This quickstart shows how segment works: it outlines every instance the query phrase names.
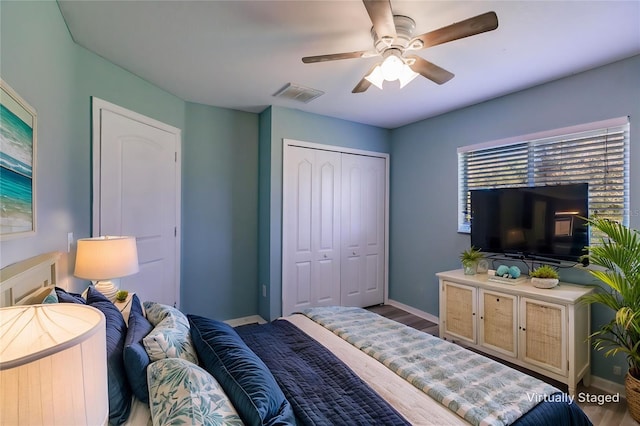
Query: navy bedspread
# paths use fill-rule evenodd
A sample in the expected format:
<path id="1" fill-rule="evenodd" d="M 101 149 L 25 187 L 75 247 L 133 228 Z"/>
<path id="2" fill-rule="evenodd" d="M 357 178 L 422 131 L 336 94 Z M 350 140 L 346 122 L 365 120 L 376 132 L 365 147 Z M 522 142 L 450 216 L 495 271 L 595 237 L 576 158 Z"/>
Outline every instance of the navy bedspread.
<path id="1" fill-rule="evenodd" d="M 540 426 L 545 425 L 552 426 L 556 425 L 579 426 L 592 426 L 591 422 L 579 406 L 574 401 L 571 405 L 567 402 L 555 402 L 543 401 L 511 425 L 516 426 Z"/>
<path id="2" fill-rule="evenodd" d="M 323 346 L 287 321 L 277 320 L 271 323 L 260 325 L 255 324 L 238 327 L 236 331 L 253 351 L 262 359 L 272 372 L 290 403 L 300 424 L 309 425 L 403 425 L 409 424 L 406 420 L 343 363 Z M 588 426 L 593 425 L 584 413 L 575 403 L 571 404 L 559 402 L 542 402 L 515 422 L 513 426 L 542 426 L 547 425 Z"/>
<path id="3" fill-rule="evenodd" d="M 405 419 L 333 354 L 288 321 L 277 320 L 271 323 L 260 325 L 249 325 L 236 328 L 238 333 L 252 350 L 259 356 L 270 369 L 291 405 L 300 424 L 311 425 L 410 425 Z"/>

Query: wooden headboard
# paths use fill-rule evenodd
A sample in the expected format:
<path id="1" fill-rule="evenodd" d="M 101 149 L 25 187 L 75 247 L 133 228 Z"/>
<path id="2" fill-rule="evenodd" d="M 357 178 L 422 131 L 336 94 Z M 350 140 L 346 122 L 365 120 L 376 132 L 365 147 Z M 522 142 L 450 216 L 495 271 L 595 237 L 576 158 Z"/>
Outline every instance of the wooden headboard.
<path id="1" fill-rule="evenodd" d="M 58 281 L 58 261 L 61 255 L 60 251 L 42 254 L 7 266 L 0 270 L 0 307 L 38 303 L 50 289 L 56 285 Z"/>

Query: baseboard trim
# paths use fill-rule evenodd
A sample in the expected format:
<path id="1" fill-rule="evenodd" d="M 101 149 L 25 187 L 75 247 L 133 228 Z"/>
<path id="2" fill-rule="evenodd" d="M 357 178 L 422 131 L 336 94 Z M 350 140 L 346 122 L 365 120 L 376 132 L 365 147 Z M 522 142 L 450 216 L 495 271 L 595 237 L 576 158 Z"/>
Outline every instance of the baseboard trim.
<path id="1" fill-rule="evenodd" d="M 232 319 L 227 320 L 223 321 L 233 327 L 236 327 L 249 324 L 256 324 L 254 323 L 263 324 L 268 322 L 258 315 L 253 315 L 249 316 Z"/>
<path id="2" fill-rule="evenodd" d="M 388 298 L 387 304 L 403 310 L 414 315 L 432 322 L 439 325 L 439 318 L 433 315 L 421 310 L 415 308 L 397 301 Z"/>
<path id="3" fill-rule="evenodd" d="M 597 376 L 591 376 L 591 384 L 590 386 L 601 390 L 611 394 L 620 394 L 621 397 L 626 398 L 625 386 L 622 384 L 616 383 Z"/>

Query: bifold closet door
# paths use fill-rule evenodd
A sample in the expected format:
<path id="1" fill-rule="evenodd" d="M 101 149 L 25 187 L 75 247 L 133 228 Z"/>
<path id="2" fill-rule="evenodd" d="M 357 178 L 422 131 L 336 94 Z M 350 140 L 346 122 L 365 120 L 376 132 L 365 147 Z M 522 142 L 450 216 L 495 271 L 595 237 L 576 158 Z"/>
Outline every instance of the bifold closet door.
<path id="1" fill-rule="evenodd" d="M 384 302 L 385 262 L 385 183 L 386 166 L 384 158 L 347 154 L 342 154 L 341 169 L 342 180 L 341 199 L 341 305 L 346 306 L 366 307 Z"/>
<path id="2" fill-rule="evenodd" d="M 287 159 L 283 167 L 283 303 L 283 315 L 287 315 L 297 310 L 313 306 L 340 305 L 340 200 L 341 176 L 340 171 L 341 153 L 297 147 L 288 147 Z"/>

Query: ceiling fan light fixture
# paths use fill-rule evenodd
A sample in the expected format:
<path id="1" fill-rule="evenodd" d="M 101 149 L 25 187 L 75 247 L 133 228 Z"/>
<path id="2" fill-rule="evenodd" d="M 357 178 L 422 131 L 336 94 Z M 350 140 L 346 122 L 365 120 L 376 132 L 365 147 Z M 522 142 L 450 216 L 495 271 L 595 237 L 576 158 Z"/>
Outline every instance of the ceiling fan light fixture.
<path id="1" fill-rule="evenodd" d="M 404 62 L 398 55 L 394 53 L 386 57 L 380 66 L 383 78 L 388 81 L 394 81 L 398 79 L 402 72 Z"/>
<path id="2" fill-rule="evenodd" d="M 381 90 L 383 89 L 383 85 L 384 79 L 381 69 L 381 65 L 377 65 L 372 71 L 369 75 L 365 76 L 365 79 Z"/>
<path id="3" fill-rule="evenodd" d="M 420 74 L 413 71 L 408 64 L 412 60 L 404 60 L 401 55 L 395 52 L 389 52 L 381 64 L 376 65 L 369 75 L 364 78 L 377 87 L 382 90 L 384 81 L 392 81 L 399 80 L 400 84 L 400 88 L 402 88 Z"/>
<path id="4" fill-rule="evenodd" d="M 401 89 L 409 83 L 419 75 L 419 74 L 415 72 L 405 63 L 403 65 L 401 73 L 398 79 L 400 82 L 400 87 Z"/>

